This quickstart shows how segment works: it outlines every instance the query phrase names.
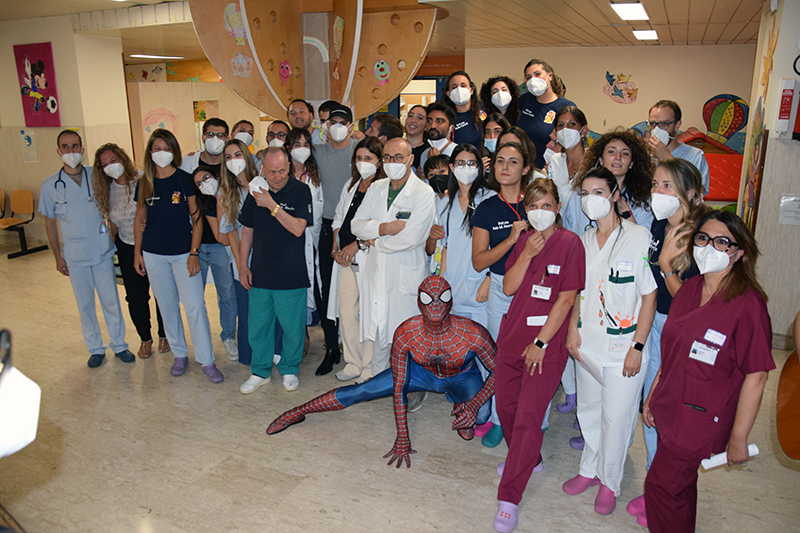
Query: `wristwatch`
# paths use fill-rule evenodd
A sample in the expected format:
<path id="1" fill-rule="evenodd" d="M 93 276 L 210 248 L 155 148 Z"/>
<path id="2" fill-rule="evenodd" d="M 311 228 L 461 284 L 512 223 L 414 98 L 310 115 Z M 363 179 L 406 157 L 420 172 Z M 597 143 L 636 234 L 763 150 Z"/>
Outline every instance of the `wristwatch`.
<path id="1" fill-rule="evenodd" d="M 536 337 L 533 342 L 534 345 L 541 349 L 546 349 L 549 344 L 542 341 L 537 337 Z"/>
<path id="2" fill-rule="evenodd" d="M 368 246 L 367 242 L 363 240 L 357 239 L 357 241 L 358 249 L 364 251 L 362 250 L 366 250 L 368 247 Z"/>
<path id="3" fill-rule="evenodd" d="M 642 352 L 645 344 L 634 341 L 632 341 L 630 346 L 636 350 Z"/>
<path id="4" fill-rule="evenodd" d="M 678 270 L 676 269 L 672 270 L 672 271 L 665 273 L 663 271 L 661 272 L 664 279 L 665 279 L 673 275 L 678 273 Z"/>

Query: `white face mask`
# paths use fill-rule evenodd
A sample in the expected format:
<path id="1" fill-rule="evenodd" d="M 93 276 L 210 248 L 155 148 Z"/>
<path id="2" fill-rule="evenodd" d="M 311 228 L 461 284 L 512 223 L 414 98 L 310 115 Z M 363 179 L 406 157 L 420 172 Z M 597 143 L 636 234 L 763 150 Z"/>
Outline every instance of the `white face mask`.
<path id="1" fill-rule="evenodd" d="M 449 140 L 446 136 L 445 138 L 434 140 L 430 140 L 430 139 L 427 141 L 430 146 L 434 148 L 435 148 L 441 152 L 444 148 L 449 142 Z"/>
<path id="2" fill-rule="evenodd" d="M 266 179 L 263 175 L 256 175 L 249 183 L 249 189 L 251 194 L 258 192 L 269 192 L 269 185 Z"/>
<path id="3" fill-rule="evenodd" d="M 650 133 L 665 145 L 667 145 L 670 141 L 670 136 L 668 132 L 664 130 L 659 127 L 655 127 Z"/>
<path id="4" fill-rule="evenodd" d="M 104 173 L 108 176 L 115 180 L 122 176 L 125 171 L 124 167 L 121 163 L 117 162 L 118 163 L 112 163 L 103 168 Z"/>
<path id="5" fill-rule="evenodd" d="M 340 123 L 336 123 L 329 126 L 329 134 L 332 140 L 336 142 L 341 142 L 347 137 L 348 133 L 348 127 Z"/>
<path id="6" fill-rule="evenodd" d="M 680 206 L 680 201 L 676 196 L 672 196 L 659 193 L 652 193 L 650 202 L 650 206 L 654 216 L 658 220 L 663 220 L 670 217 L 677 211 Z"/>
<path id="7" fill-rule="evenodd" d="M 361 178 L 366 179 L 376 174 L 377 170 L 377 166 L 370 162 L 357 162 L 356 165 L 357 170 L 360 174 Z"/>
<path id="8" fill-rule="evenodd" d="M 556 133 L 557 141 L 564 149 L 568 150 L 576 146 L 581 140 L 581 135 L 578 130 L 570 129 L 565 127 Z"/>
<path id="9" fill-rule="evenodd" d="M 731 256 L 714 248 L 713 243 L 709 242 L 705 247 L 699 247 L 695 246 L 693 250 L 693 256 L 701 275 L 702 274 L 724 271 L 729 265 Z"/>
<path id="10" fill-rule="evenodd" d="M 512 99 L 512 97 L 509 92 L 501 90 L 492 95 L 491 100 L 492 104 L 496 106 L 499 109 L 504 109 L 508 107 Z"/>
<path id="11" fill-rule="evenodd" d="M 290 154 L 293 159 L 300 164 L 304 164 L 311 154 L 311 148 L 300 147 L 292 149 Z"/>
<path id="12" fill-rule="evenodd" d="M 77 168 L 81 163 L 82 157 L 82 153 L 66 153 L 61 156 L 63 163 L 69 167 L 73 168 Z"/>
<path id="13" fill-rule="evenodd" d="M 528 220 L 532 227 L 539 232 L 543 232 L 555 223 L 556 213 L 545 209 L 534 209 L 527 212 Z"/>
<path id="14" fill-rule="evenodd" d="M 198 189 L 204 194 L 208 196 L 216 196 L 219 189 L 219 182 L 215 179 L 211 178 L 200 183 Z"/>
<path id="15" fill-rule="evenodd" d="M 245 170 L 246 166 L 246 161 L 243 159 L 231 159 L 226 162 L 226 166 L 228 170 L 232 173 L 237 176 Z"/>
<path id="16" fill-rule="evenodd" d="M 455 105 L 459 106 L 467 104 L 470 100 L 471 96 L 470 89 L 465 87 L 458 87 L 450 91 L 449 96 L 451 100 Z"/>
<path id="17" fill-rule="evenodd" d="M 543 159 L 544 159 L 546 163 L 549 163 L 553 157 L 553 156 L 557 154 L 558 153 L 547 147 L 543 155 Z"/>
<path id="18" fill-rule="evenodd" d="M 455 167 L 453 173 L 457 180 L 465 185 L 469 185 L 473 183 L 478 176 L 479 172 L 478 167 L 473 167 L 465 166 L 463 167 Z"/>
<path id="19" fill-rule="evenodd" d="M 10 367 L 0 381 L 0 427 L 4 429 L 0 433 L 0 458 L 13 454 L 28 445 L 35 439 L 37 430 L 41 395 L 40 387 L 14 367 Z"/>
<path id="20" fill-rule="evenodd" d="M 541 96 L 546 92 L 548 85 L 547 81 L 544 79 L 534 77 L 525 82 L 529 92 L 536 96 Z"/>
<path id="21" fill-rule="evenodd" d="M 174 158 L 173 153 L 168 151 L 159 151 L 151 153 L 151 158 L 155 164 L 162 168 L 163 168 L 171 164 Z"/>
<path id="22" fill-rule="evenodd" d="M 595 221 L 601 219 L 609 213 L 611 209 L 611 205 L 610 198 L 613 194 L 613 190 L 609 197 L 604 197 L 597 195 L 589 194 L 581 198 L 581 206 L 583 211 L 588 218 Z"/>
<path id="23" fill-rule="evenodd" d="M 205 148 L 208 153 L 215 156 L 221 154 L 224 147 L 225 141 L 216 137 L 212 137 L 204 141 Z"/>
<path id="24" fill-rule="evenodd" d="M 406 174 L 407 170 L 407 166 L 403 163 L 384 163 L 384 169 L 388 177 L 392 180 L 400 180 L 404 178 Z"/>
<path id="25" fill-rule="evenodd" d="M 247 146 L 251 145 L 253 141 L 253 136 L 247 132 L 243 131 L 238 132 L 233 138 L 239 140 Z"/>
<path id="26" fill-rule="evenodd" d="M 284 146 L 285 142 L 285 141 L 276 138 L 271 141 L 268 144 L 269 147 L 275 147 L 280 148 Z"/>

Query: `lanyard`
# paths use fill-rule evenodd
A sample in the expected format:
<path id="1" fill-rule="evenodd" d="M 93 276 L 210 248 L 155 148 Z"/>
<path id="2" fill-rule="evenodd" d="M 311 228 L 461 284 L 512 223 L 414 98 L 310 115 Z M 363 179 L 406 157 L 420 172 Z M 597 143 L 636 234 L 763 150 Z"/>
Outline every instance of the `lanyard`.
<path id="1" fill-rule="evenodd" d="M 56 204 L 61 204 L 59 205 L 67 204 L 66 195 L 67 194 L 66 187 L 66 182 L 62 179 L 63 166 L 59 171 L 58 178 L 54 185 L 56 192 Z M 83 181 L 85 181 L 88 193 L 87 201 L 91 203 L 92 199 L 90 186 L 87 173 L 85 166 L 82 166 Z M 63 188 L 63 193 L 61 201 L 58 201 L 58 188 L 60 182 Z"/>
<path id="2" fill-rule="evenodd" d="M 512 206 L 506 201 L 502 194 L 502 192 L 499 192 L 498 195 L 503 202 L 514 212 L 518 219 L 518 221 L 522 221 L 522 219 L 518 212 L 516 208 Z M 524 197 L 524 193 L 520 193 L 520 194 L 516 202 L 518 204 Z"/>

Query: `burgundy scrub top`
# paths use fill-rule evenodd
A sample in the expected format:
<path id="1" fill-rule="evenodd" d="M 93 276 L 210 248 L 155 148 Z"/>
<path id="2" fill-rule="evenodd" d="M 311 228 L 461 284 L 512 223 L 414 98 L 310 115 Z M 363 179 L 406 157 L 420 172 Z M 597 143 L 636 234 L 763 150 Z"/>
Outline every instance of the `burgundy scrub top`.
<path id="1" fill-rule="evenodd" d="M 674 449 L 707 456 L 725 451 L 730 437 L 736 413 L 740 391 L 747 374 L 771 370 L 776 368 L 771 351 L 772 331 L 766 301 L 755 289 L 726 303 L 719 296 L 700 307 L 704 276 L 698 275 L 687 280 L 675 296 L 662 332 L 662 352 L 661 375 L 650 402 L 660 440 Z"/>
<path id="2" fill-rule="evenodd" d="M 574 290 L 583 291 L 586 272 L 584 247 L 579 237 L 571 232 L 562 228 L 556 230 L 536 257 L 532 259 L 523 280 L 510 305 L 508 312 L 503 316 L 497 341 L 498 353 L 508 352 L 516 356 L 521 355 L 525 348 L 532 343 L 539 333 L 543 324 L 536 326 L 528 326 L 528 317 L 543 317 L 549 315 L 561 292 Z M 565 344 L 570 317 L 569 313 L 555 335 L 549 342 L 548 351 L 564 358 L 568 355 Z M 506 262 L 506 271 L 512 267 L 522 252 L 529 237 L 534 236 L 534 230 L 528 230 L 521 234 Z M 533 285 L 549 287 L 551 291 L 548 300 L 532 297 Z"/>

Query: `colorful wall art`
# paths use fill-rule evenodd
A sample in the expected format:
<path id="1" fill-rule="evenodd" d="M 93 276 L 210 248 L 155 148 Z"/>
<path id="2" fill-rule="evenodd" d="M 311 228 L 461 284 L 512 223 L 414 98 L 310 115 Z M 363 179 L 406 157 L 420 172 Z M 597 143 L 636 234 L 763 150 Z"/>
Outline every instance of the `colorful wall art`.
<path id="1" fill-rule="evenodd" d="M 51 42 L 13 46 L 26 127 L 61 127 L 58 105 L 58 98 L 53 60 Z"/>
<path id="2" fill-rule="evenodd" d="M 611 74 L 607 70 L 605 76 L 606 80 L 606 84 L 603 88 L 604 93 L 617 103 L 626 104 L 632 103 L 636 101 L 638 94 L 638 88 L 636 88 L 635 83 L 630 80 L 633 74 Z"/>

